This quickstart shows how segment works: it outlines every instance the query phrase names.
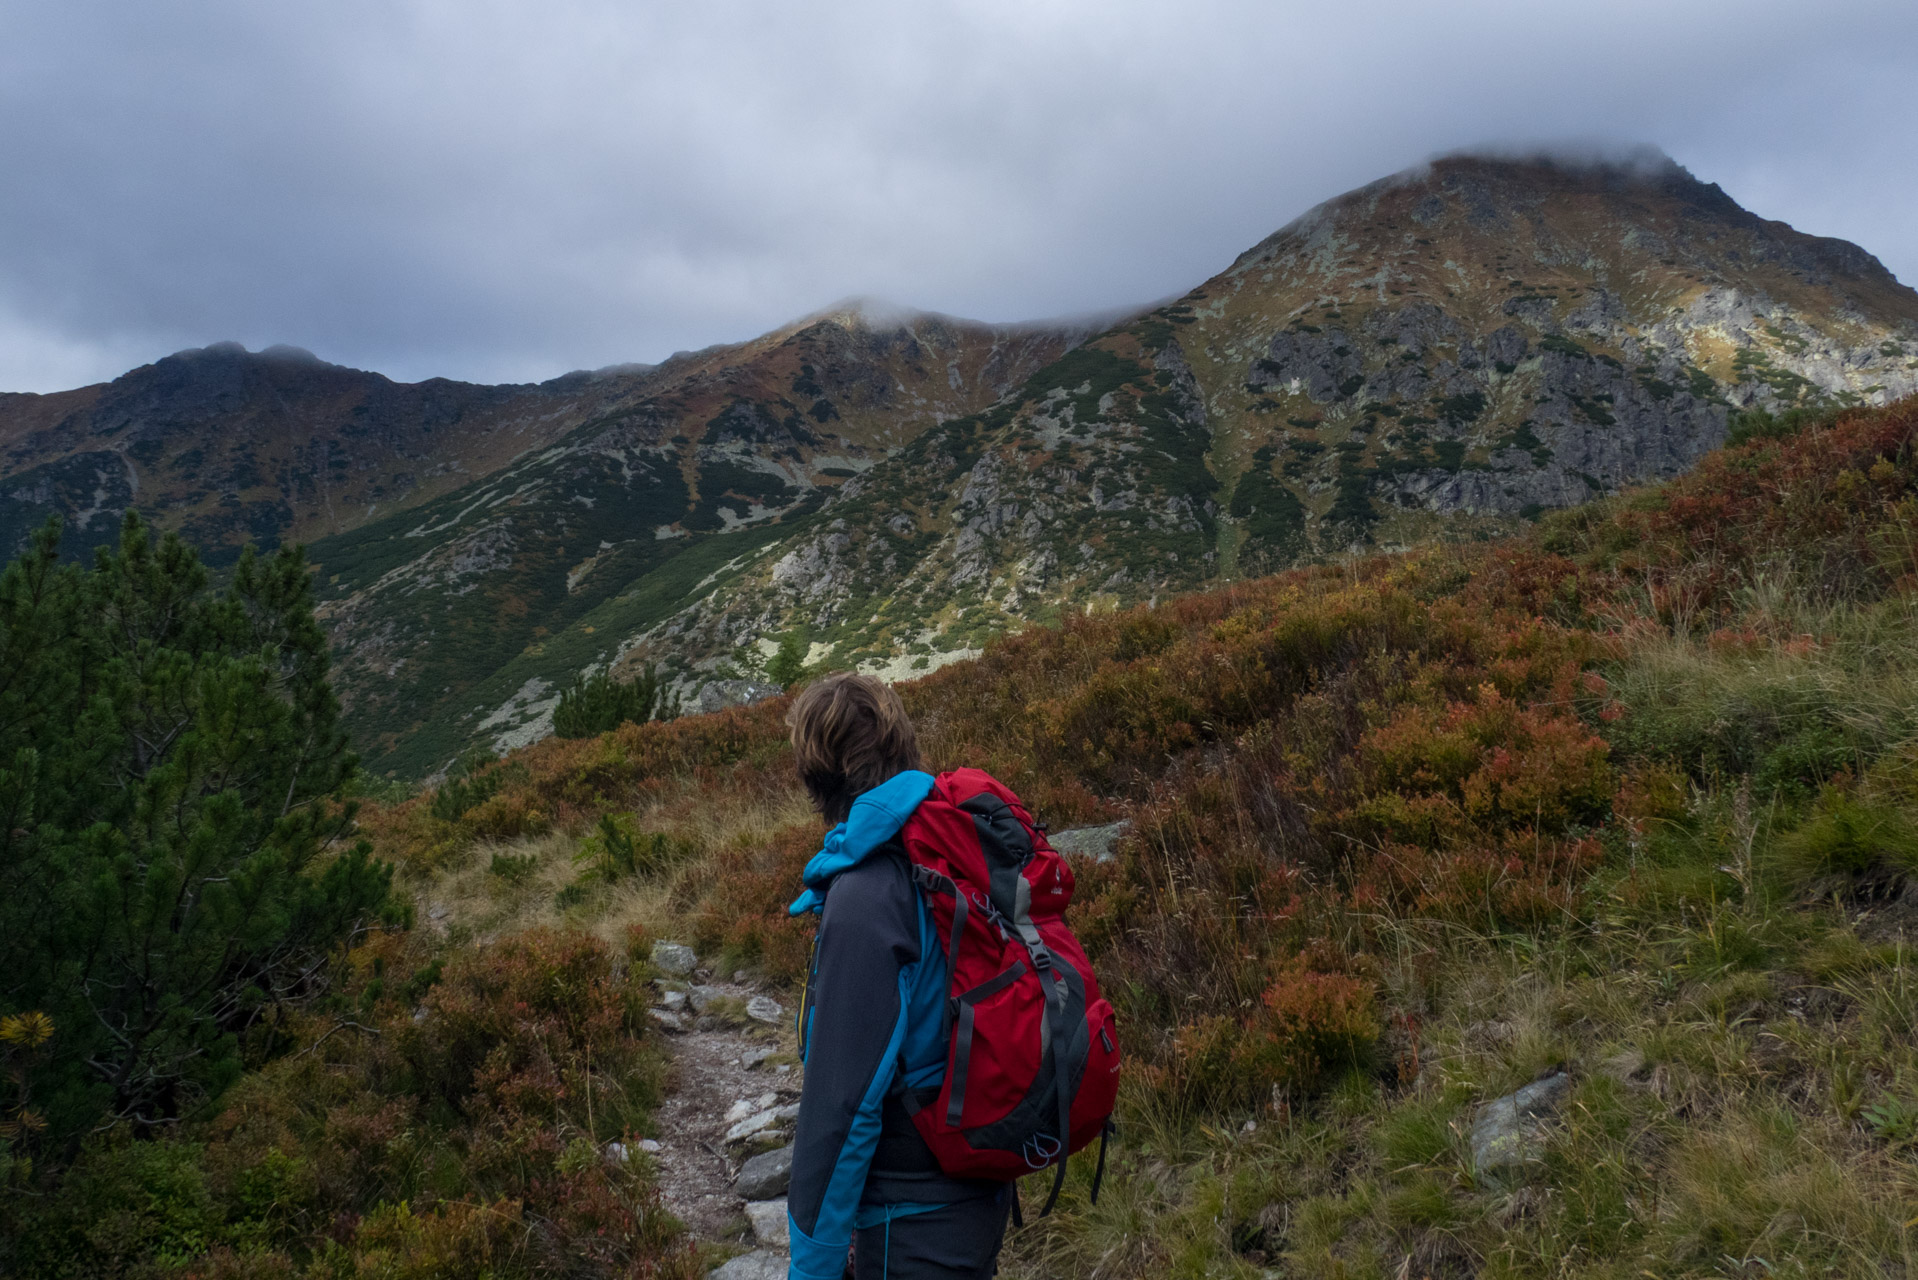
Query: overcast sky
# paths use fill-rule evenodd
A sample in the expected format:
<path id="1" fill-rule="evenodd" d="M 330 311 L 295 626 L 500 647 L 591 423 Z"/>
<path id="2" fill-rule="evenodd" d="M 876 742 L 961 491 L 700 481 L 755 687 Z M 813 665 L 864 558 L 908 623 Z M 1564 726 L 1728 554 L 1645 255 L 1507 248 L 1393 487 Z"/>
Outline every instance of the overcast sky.
<path id="1" fill-rule="evenodd" d="M 1638 2 L 1162 0 L 513 0 L 0 0 L 0 390 L 50 390 L 104 379 L 175 349 L 224 339 L 291 344 L 402 379 L 528 380 L 747 337 L 854 294 L 994 321 L 1085 313 L 1181 292 L 1317 201 L 1450 149 L 1555 140 L 1656 145 L 1760 214 L 1865 245 L 1907 283 L 1918 281 L 1918 9 L 1911 0 L 1799 3 Z"/>

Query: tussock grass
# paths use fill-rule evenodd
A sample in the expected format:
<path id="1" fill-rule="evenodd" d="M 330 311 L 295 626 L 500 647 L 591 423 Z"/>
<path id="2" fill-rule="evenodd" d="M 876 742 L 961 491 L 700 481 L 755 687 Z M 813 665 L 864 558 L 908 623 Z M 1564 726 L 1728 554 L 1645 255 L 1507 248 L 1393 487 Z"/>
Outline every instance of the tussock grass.
<path id="1" fill-rule="evenodd" d="M 466 844 L 455 854 L 414 869 L 410 883 L 426 917 L 433 908 L 445 908 L 440 923 L 453 943 L 484 942 L 532 928 L 580 928 L 622 952 L 634 938 L 692 941 L 690 913 L 701 900 L 703 883 L 716 863 L 735 857 L 754 861 L 781 838 L 799 831 L 816 837 L 821 827 L 801 787 L 764 778 L 763 785 L 721 790 L 702 787 L 687 779 L 676 779 L 677 785 L 655 789 L 630 810 L 608 808 L 606 812 L 630 819 L 639 834 L 666 836 L 685 853 L 659 872 L 604 879 L 581 856 L 594 828 L 587 824 L 510 838 L 481 838 Z"/>

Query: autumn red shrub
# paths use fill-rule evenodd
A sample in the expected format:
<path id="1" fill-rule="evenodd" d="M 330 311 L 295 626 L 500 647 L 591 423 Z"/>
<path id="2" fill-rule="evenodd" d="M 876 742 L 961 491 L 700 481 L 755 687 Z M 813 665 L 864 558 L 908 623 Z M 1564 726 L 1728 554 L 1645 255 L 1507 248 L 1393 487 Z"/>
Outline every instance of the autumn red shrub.
<path id="1" fill-rule="evenodd" d="M 1346 973 L 1313 971 L 1295 963 L 1283 969 L 1262 997 L 1263 1011 L 1254 1018 L 1252 1031 L 1269 1040 L 1282 1077 L 1297 1083 L 1310 1083 L 1328 1068 L 1361 1065 L 1366 1050 L 1378 1037 L 1380 1030 L 1372 985 Z"/>
<path id="2" fill-rule="evenodd" d="M 1363 790 L 1348 810 L 1327 819 L 1350 833 L 1424 844 L 1463 838 L 1475 831 L 1508 831 L 1521 826 L 1552 834 L 1599 823 L 1605 817 L 1616 785 L 1606 742 L 1560 708 L 1518 706 L 1488 682 L 1468 701 L 1454 702 L 1442 708 L 1417 705 L 1402 707 L 1389 722 L 1367 733 L 1357 752 Z"/>
<path id="3" fill-rule="evenodd" d="M 1363 1066 L 1379 1031 L 1374 994 L 1368 983 L 1345 974 L 1317 972 L 1293 965 L 1278 975 L 1246 1018 L 1206 1013 L 1176 1027 L 1165 1050 L 1153 1056 L 1143 1068 L 1143 1086 L 1163 1104 L 1182 1109 L 1213 1111 L 1258 1105 L 1306 1090 L 1337 1069 Z"/>
<path id="4" fill-rule="evenodd" d="M 1579 903 L 1578 887 L 1602 859 L 1602 845 L 1594 838 L 1546 837 L 1526 828 L 1486 836 L 1479 842 L 1461 842 L 1434 848 L 1389 842 L 1368 855 L 1352 889 L 1352 905 L 1356 910 L 1443 919 L 1482 928 L 1536 927 L 1574 913 Z"/>

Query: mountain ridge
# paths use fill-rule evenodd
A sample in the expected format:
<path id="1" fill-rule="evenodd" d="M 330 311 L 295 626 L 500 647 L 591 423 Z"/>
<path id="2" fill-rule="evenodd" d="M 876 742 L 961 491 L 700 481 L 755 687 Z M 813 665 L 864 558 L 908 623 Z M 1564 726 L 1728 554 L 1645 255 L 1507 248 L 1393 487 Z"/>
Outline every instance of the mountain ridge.
<path id="1" fill-rule="evenodd" d="M 190 535 L 208 526 L 229 556 L 245 536 L 319 534 L 310 546 L 348 716 L 377 770 L 417 777 L 475 746 L 504 751 L 546 733 L 559 689 L 582 672 L 663 667 L 680 694 L 762 673 L 780 638 L 802 633 L 813 669 L 857 667 L 903 678 L 968 654 L 1003 632 L 1352 552 L 1508 533 L 1544 511 L 1678 474 L 1723 441 L 1737 415 L 1882 403 L 1918 391 L 1918 298 L 1864 249 L 1762 218 L 1660 154 L 1615 158 L 1445 156 L 1314 205 L 1188 292 L 1149 308 L 1059 322 L 988 325 L 851 297 L 748 341 L 524 385 L 392 384 L 440 408 L 394 427 L 393 456 L 450 419 L 459 445 L 397 496 L 375 499 L 369 486 L 393 475 L 359 455 L 282 465 L 256 492 L 206 485 L 167 508 L 136 448 L 167 424 L 124 424 L 49 461 L 31 451 L 62 405 L 0 398 L 0 454 L 12 474 L 0 500 L 0 530 L 17 538 L 49 510 L 65 510 L 88 535 L 134 496 Z M 291 350 L 244 356 L 257 367 L 346 376 Z M 356 505 L 318 503 L 338 473 Z"/>
<path id="2" fill-rule="evenodd" d="M 810 633 L 828 662 L 905 675 L 975 649 L 987 636 L 1075 609 L 1110 607 L 1357 548 L 1505 532 L 1537 512 L 1679 473 L 1724 440 L 1733 413 L 1886 401 L 1918 390 L 1918 299 L 1867 252 L 1754 216 L 1668 160 L 1626 166 L 1448 157 L 1317 205 L 1179 299 L 1086 343 L 1029 384 L 1018 403 L 932 434 L 834 498 L 814 532 L 761 552 L 755 567 L 627 642 L 627 667 L 689 656 L 721 672 L 745 646 L 796 627 Z"/>

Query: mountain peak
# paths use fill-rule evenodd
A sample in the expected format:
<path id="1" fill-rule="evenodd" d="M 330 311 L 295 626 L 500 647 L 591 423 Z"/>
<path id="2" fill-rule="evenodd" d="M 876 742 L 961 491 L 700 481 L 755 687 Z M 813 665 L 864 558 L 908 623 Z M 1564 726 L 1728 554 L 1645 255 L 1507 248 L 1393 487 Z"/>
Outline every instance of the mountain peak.
<path id="1" fill-rule="evenodd" d="M 239 342 L 230 340 L 211 343 L 203 347 L 183 349 L 156 361 L 155 365 L 169 362 L 190 363 L 240 363 L 247 362 L 310 366 L 337 369 L 348 369 L 321 359 L 308 349 L 286 344 L 273 344 L 255 353 Z"/>
<path id="2" fill-rule="evenodd" d="M 1479 150 L 1449 154 L 1335 197 L 1314 207 L 1239 257 L 1232 272 L 1284 266 L 1291 274 L 1317 277 L 1329 294 L 1356 290 L 1364 279 L 1392 292 L 1450 296 L 1479 284 L 1504 286 L 1500 277 L 1529 266 L 1532 276 L 1604 263 L 1613 287 L 1669 293 L 1739 281 L 1741 290 L 1781 300 L 1799 299 L 1806 289 L 1837 289 L 1855 312 L 1918 318 L 1918 300 L 1868 252 L 1845 241 L 1808 235 L 1745 210 L 1716 184 L 1706 183 L 1656 148 L 1561 147 L 1516 151 Z"/>
<path id="3" fill-rule="evenodd" d="M 790 327 L 800 327 L 822 321 L 830 321 L 844 326 L 877 330 L 904 327 L 925 319 L 938 319 L 962 325 L 973 325 L 978 322 L 938 315 L 876 297 L 855 295 L 837 301 L 820 310 L 802 318 Z"/>

